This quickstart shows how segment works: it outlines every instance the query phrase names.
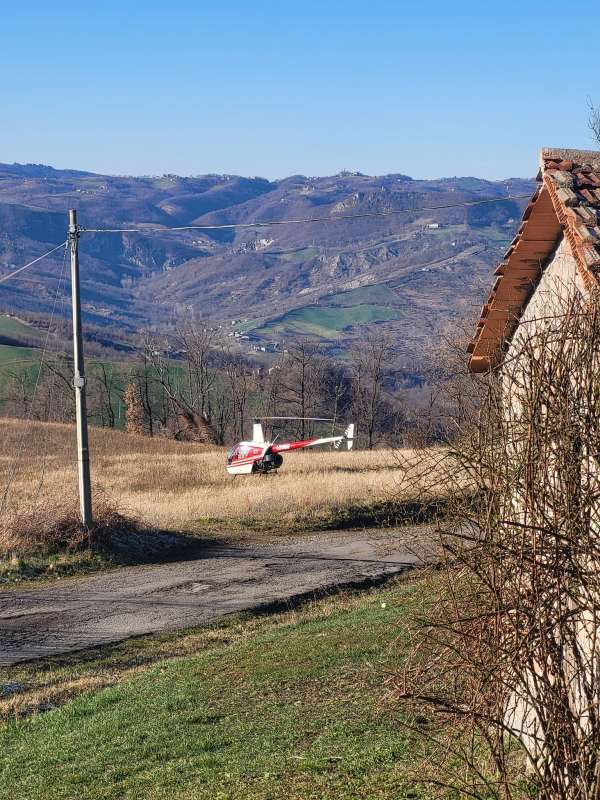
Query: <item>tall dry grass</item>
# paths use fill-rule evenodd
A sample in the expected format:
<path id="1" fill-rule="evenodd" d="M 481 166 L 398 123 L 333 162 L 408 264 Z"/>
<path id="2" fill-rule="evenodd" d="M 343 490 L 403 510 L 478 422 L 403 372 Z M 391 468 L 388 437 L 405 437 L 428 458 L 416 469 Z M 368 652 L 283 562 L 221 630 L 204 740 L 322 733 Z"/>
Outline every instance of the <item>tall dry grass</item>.
<path id="1" fill-rule="evenodd" d="M 396 494 L 401 478 L 398 454 L 391 450 L 359 451 L 303 451 L 286 456 L 284 465 L 278 475 L 230 477 L 225 469 L 225 450 L 221 448 L 208 449 L 204 446 L 128 435 L 114 430 L 93 428 L 91 432 L 90 445 L 93 483 L 110 505 L 143 525 L 181 531 L 199 520 L 229 521 L 276 518 L 281 521 L 359 503 L 378 502 Z M 74 501 L 77 495 L 75 435 L 73 426 L 54 423 L 25 423 L 18 420 L 0 419 L 0 495 L 10 482 L 5 511 L 13 513 L 26 506 L 42 509 L 55 507 L 57 500 Z M 401 489 L 407 499 L 418 499 L 418 486 Z"/>

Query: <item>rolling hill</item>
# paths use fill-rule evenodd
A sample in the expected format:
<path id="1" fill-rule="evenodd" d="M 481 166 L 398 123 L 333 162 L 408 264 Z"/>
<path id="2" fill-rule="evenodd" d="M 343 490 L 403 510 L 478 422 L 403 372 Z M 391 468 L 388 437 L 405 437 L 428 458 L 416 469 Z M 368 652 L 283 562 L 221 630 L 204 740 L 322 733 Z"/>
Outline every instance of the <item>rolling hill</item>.
<path id="1" fill-rule="evenodd" d="M 166 328 L 191 315 L 219 322 L 246 345 L 281 344 L 298 335 L 315 335 L 334 348 L 375 327 L 391 331 L 406 354 L 417 353 L 427 340 L 456 320 L 476 314 L 492 268 L 515 231 L 525 201 L 503 200 L 506 195 L 531 193 L 534 182 L 520 179 L 492 182 L 471 178 L 416 180 L 400 173 L 377 177 L 348 172 L 328 177 L 293 176 L 279 181 L 226 175 L 138 177 L 109 176 L 37 165 L 0 165 L 0 275 L 48 249 L 65 238 L 67 208 L 76 207 L 83 227 L 140 227 L 140 233 L 84 233 L 81 238 L 81 269 L 84 313 L 88 324 L 126 337 L 143 327 Z M 57 312 L 67 317 L 66 286 L 59 280 L 64 267 L 61 252 L 0 287 L 0 311 L 32 317 L 49 314 L 58 296 Z M 311 217 L 324 220 L 307 224 L 220 230 L 169 231 L 174 226 L 268 222 Z M 500 202 L 428 211 L 424 208 L 497 197 Z M 341 216 L 391 211 L 403 213 L 341 220 Z"/>

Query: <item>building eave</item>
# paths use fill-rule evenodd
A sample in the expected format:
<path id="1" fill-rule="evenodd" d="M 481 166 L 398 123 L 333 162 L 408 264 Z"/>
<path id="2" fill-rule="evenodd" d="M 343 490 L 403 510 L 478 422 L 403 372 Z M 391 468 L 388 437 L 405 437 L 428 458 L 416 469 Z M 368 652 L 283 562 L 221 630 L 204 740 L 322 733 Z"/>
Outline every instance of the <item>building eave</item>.
<path id="1" fill-rule="evenodd" d="M 568 242 L 584 285 L 588 290 L 598 286 L 598 274 L 600 265 L 600 152 L 543 149 L 541 155 L 542 167 L 538 176 L 539 184 L 523 215 L 523 220 L 502 261 L 494 271 L 497 278 L 481 313 L 474 336 L 467 349 L 470 354 L 469 367 L 471 372 L 479 373 L 488 371 L 501 363 L 503 354 L 536 287 L 548 259 L 564 234 Z"/>

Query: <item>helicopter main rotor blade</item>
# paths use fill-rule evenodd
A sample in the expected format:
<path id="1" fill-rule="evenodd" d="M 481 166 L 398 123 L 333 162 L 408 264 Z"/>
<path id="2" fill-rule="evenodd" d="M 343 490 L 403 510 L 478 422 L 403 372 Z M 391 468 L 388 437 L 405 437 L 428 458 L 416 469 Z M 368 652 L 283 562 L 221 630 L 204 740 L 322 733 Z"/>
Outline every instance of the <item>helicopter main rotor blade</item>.
<path id="1" fill-rule="evenodd" d="M 336 421 L 332 418 L 301 417 L 295 416 L 265 416 L 261 417 L 256 417 L 253 419 L 260 420 L 295 420 L 316 421 L 321 421 L 332 422 Z"/>

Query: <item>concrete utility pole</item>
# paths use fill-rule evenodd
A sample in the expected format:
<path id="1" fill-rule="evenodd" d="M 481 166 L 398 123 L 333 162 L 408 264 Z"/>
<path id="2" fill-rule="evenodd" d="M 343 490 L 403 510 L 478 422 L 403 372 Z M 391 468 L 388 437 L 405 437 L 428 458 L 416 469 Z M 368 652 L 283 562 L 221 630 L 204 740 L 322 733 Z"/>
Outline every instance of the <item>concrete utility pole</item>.
<path id="1" fill-rule="evenodd" d="M 71 265 L 72 315 L 73 325 L 74 387 L 75 391 L 78 459 L 78 480 L 81 517 L 83 525 L 88 528 L 92 525 L 92 508 L 87 419 L 84 360 L 81 319 L 78 244 L 79 234 L 76 210 L 70 209 L 69 214 L 69 241 Z"/>

